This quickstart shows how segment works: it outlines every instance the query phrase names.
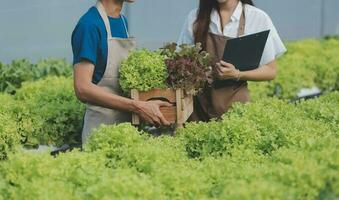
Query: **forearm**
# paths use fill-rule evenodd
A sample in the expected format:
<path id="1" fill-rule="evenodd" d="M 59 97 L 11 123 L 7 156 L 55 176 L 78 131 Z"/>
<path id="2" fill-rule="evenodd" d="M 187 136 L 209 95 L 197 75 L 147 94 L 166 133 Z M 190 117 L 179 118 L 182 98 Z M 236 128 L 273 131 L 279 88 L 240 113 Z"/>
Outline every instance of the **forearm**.
<path id="1" fill-rule="evenodd" d="M 107 108 L 129 112 L 136 112 L 137 108 L 138 102 L 112 93 L 107 91 L 101 87 L 97 86 L 91 82 L 94 70 L 94 66 L 91 62 L 83 61 L 75 65 L 74 70 L 74 87 L 76 95 L 80 101 L 94 105 L 101 106 Z"/>
<path id="2" fill-rule="evenodd" d="M 136 112 L 137 107 L 136 106 L 136 101 L 131 99 L 127 98 L 117 95 L 111 93 L 96 85 L 92 84 L 88 84 L 86 87 L 81 90 L 80 94 L 77 94 L 80 100 L 93 105 L 101 106 L 107 108 L 124 111 L 127 112 Z"/>
<path id="3" fill-rule="evenodd" d="M 239 76 L 240 80 L 253 81 L 269 81 L 275 79 L 277 72 L 275 62 L 273 62 L 266 65 L 261 66 L 258 68 L 254 70 L 240 72 L 240 74 Z"/>

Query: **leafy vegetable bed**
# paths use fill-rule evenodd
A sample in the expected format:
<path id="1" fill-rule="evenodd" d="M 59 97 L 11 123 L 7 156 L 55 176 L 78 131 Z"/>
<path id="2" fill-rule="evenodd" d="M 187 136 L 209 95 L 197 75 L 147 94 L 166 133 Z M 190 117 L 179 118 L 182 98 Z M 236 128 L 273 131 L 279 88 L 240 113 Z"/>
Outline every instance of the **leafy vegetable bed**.
<path id="1" fill-rule="evenodd" d="M 32 75 L 29 71 L 37 66 L 26 61 L 15 61 L 9 65 L 0 64 L 0 87 L 3 92 L 0 97 L 0 199 L 186 199 L 313 199 L 339 199 L 339 143 L 338 40 L 331 39 L 324 41 L 309 40 L 287 44 L 290 52 L 280 60 L 280 72 L 277 79 L 269 83 L 257 84 L 251 83 L 251 90 L 254 102 L 244 105 L 237 105 L 218 122 L 202 123 L 192 123 L 179 130 L 176 137 L 151 137 L 128 124 L 113 126 L 102 126 L 90 139 L 82 151 L 76 150 L 54 157 L 47 153 L 34 153 L 23 150 L 22 145 L 33 147 L 39 144 L 57 145 L 76 142 L 81 128 L 84 106 L 76 100 L 72 87 L 71 71 L 66 68 L 71 66 L 63 61 L 53 60 L 43 61 L 51 64 L 40 64 L 39 73 Z M 324 96 L 314 100 L 289 103 L 299 88 L 317 86 L 326 92 Z M 169 50 L 166 55 L 171 55 Z"/>
<path id="2" fill-rule="evenodd" d="M 288 52 L 278 60 L 279 69 L 277 78 L 273 81 L 269 82 L 258 83 L 250 82 L 249 86 L 250 86 L 251 95 L 253 100 L 275 96 L 284 99 L 294 99 L 302 88 L 308 88 L 317 87 L 326 93 L 339 90 L 339 40 L 335 39 L 321 40 L 310 39 L 301 41 L 287 43 Z"/>
<path id="3" fill-rule="evenodd" d="M 268 99 L 246 105 L 238 105 L 219 122 L 190 124 L 185 128 L 180 130 L 176 137 L 151 137 L 128 124 L 123 124 L 116 126 L 102 126 L 90 139 L 84 148 L 84 152 L 75 151 L 61 155 L 55 158 L 47 154 L 28 153 L 18 150 L 13 154 L 9 154 L 8 160 L 0 163 L 0 196 L 4 199 L 119 199 L 337 199 L 339 194 L 338 186 L 339 148 L 338 130 L 339 106 L 339 93 L 335 92 L 318 99 L 294 105 L 277 99 Z"/>

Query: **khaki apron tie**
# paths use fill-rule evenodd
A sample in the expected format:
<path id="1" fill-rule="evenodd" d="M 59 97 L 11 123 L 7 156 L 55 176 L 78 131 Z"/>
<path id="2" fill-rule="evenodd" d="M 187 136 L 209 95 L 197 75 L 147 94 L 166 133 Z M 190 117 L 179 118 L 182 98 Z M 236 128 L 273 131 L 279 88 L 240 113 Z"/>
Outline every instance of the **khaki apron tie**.
<path id="1" fill-rule="evenodd" d="M 246 103 L 250 100 L 249 96 L 249 92 L 246 81 L 240 81 L 232 85 L 225 86 L 221 88 L 210 87 L 206 87 L 203 91 L 194 98 L 194 111 L 189 120 L 190 121 L 203 121 L 207 122 L 214 118 L 219 118 L 225 113 L 229 110 L 233 103 L 238 102 Z M 222 59 L 226 44 L 228 40 L 233 38 L 217 35 L 212 33 L 208 33 L 207 37 L 205 50 L 213 56 L 213 61 L 214 65 Z M 237 37 L 244 35 L 246 22 L 245 17 L 245 5 L 243 5 L 243 9 L 239 24 L 238 32 Z"/>
<path id="2" fill-rule="evenodd" d="M 124 95 L 119 85 L 118 79 L 119 75 L 119 70 L 121 63 L 128 55 L 129 51 L 135 48 L 135 43 L 136 43 L 134 38 L 129 38 L 129 36 L 124 18 L 122 18 L 128 38 L 127 39 L 121 38 L 113 38 L 112 36 L 111 29 L 108 17 L 102 4 L 99 0 L 96 6 L 105 25 L 107 33 L 108 51 L 107 61 L 106 68 L 105 72 L 101 80 L 97 85 L 101 87 L 107 91 L 113 94 L 120 95 Z M 93 130 L 103 124 L 111 125 L 131 121 L 131 114 L 128 113 L 106 108 L 99 106 L 87 104 L 82 134 L 82 142 L 85 143 L 88 138 Z"/>

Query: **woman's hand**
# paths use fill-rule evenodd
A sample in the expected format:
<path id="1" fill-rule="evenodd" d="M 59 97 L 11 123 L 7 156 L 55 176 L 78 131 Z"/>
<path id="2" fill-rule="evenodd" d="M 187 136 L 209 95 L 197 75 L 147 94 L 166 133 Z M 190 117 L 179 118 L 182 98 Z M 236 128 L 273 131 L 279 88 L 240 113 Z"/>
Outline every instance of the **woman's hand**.
<path id="1" fill-rule="evenodd" d="M 164 101 L 157 100 L 155 101 L 137 101 L 136 104 L 136 109 L 135 113 L 140 117 L 147 123 L 158 125 L 170 125 L 170 123 L 168 122 L 160 111 L 160 107 L 169 107 L 174 105 Z"/>
<path id="2" fill-rule="evenodd" d="M 221 80 L 232 79 L 239 80 L 240 78 L 240 71 L 238 69 L 237 70 L 233 64 L 222 61 L 220 61 L 220 62 L 216 64 L 216 74 L 217 78 Z"/>

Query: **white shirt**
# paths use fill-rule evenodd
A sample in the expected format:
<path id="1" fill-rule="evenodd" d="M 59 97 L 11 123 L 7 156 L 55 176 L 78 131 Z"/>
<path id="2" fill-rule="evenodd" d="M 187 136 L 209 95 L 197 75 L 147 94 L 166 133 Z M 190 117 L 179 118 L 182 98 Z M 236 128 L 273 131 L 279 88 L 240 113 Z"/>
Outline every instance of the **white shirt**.
<path id="1" fill-rule="evenodd" d="M 245 35 L 253 34 L 261 31 L 270 30 L 270 34 L 267 41 L 260 64 L 261 65 L 267 64 L 280 56 L 286 52 L 286 49 L 275 27 L 272 22 L 271 18 L 263 11 L 251 5 L 245 4 L 245 17 L 246 21 L 245 28 Z M 223 32 L 221 29 L 220 17 L 217 10 L 213 10 L 211 14 L 211 21 L 209 29 L 209 32 L 214 33 L 212 34 L 222 35 L 233 38 L 237 37 L 238 30 L 240 19 L 242 12 L 243 5 L 240 0 L 233 14 L 229 23 L 225 26 Z M 189 14 L 185 22 L 179 39 L 177 43 L 179 44 L 194 44 L 193 27 L 197 17 L 198 9 L 193 9 Z"/>

